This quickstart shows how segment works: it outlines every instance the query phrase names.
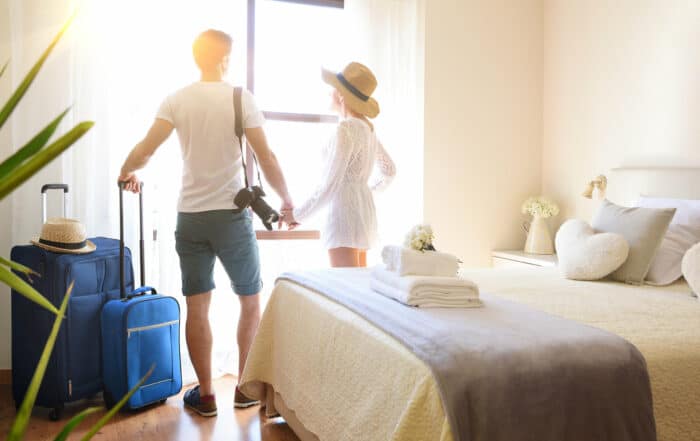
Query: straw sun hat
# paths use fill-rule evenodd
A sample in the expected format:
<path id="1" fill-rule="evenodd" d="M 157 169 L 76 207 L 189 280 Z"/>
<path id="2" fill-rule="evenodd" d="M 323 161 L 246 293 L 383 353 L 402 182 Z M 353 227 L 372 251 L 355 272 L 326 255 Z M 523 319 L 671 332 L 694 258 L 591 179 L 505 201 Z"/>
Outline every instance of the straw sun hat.
<path id="1" fill-rule="evenodd" d="M 85 226 L 77 220 L 64 218 L 50 218 L 42 227 L 41 235 L 30 240 L 34 245 L 55 253 L 82 254 L 90 253 L 96 250 L 95 244 L 87 239 Z"/>
<path id="2" fill-rule="evenodd" d="M 336 73 L 326 69 L 322 69 L 322 80 L 339 91 L 343 97 L 346 105 L 353 110 L 370 118 L 376 117 L 379 113 L 379 106 L 376 100 L 371 97 L 371 95 L 377 87 L 377 81 L 374 75 L 368 67 L 356 62 L 352 62 L 346 66 L 342 72 Z"/>

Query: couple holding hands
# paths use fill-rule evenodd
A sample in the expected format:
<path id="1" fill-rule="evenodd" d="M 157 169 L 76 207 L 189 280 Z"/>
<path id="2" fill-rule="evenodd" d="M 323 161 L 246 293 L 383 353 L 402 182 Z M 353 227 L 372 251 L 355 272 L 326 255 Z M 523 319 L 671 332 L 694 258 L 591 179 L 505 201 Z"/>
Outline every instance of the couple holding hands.
<path id="1" fill-rule="evenodd" d="M 164 100 L 145 138 L 134 147 L 122 167 L 118 181 L 126 183 L 126 189 L 137 193 L 141 183 L 134 172 L 144 167 L 158 148 L 175 129 L 179 138 L 183 162 L 183 172 L 175 235 L 182 276 L 182 290 L 187 302 L 186 341 L 200 385 L 185 392 L 184 402 L 187 407 L 204 416 L 216 416 L 217 408 L 211 378 L 212 336 L 208 316 L 211 294 L 214 287 L 213 269 L 216 258 L 222 262 L 241 304 L 241 313 L 238 324 L 239 379 L 260 319 L 259 294 L 262 288 L 259 255 L 250 212 L 235 204 L 234 199 L 244 187 L 244 163 L 235 132 L 234 87 L 223 80 L 228 68 L 232 39 L 227 33 L 208 29 L 198 36 L 193 45 L 194 59 L 201 72 L 200 80 L 173 93 Z M 375 77 L 367 67 L 359 63 L 350 63 L 341 73 L 322 70 L 322 80 L 331 86 L 331 107 L 340 117 L 335 133 L 326 146 L 324 167 L 321 181 L 310 197 L 302 204 L 295 206 L 289 193 L 281 166 L 268 144 L 263 129 L 264 118 L 251 93 L 243 89 L 240 120 L 248 143 L 254 151 L 267 182 L 282 200 L 281 219 L 291 230 L 322 208 L 328 210 L 323 235 L 331 265 L 335 267 L 366 266 L 366 252 L 376 239 L 377 223 L 372 191 L 386 187 L 395 174 L 395 166 L 376 135 L 370 119 L 379 114 L 379 106 L 371 96 L 377 85 Z M 234 406 L 240 408 L 259 404 L 236 389 Z M 370 182 L 375 169 L 377 178 Z"/>

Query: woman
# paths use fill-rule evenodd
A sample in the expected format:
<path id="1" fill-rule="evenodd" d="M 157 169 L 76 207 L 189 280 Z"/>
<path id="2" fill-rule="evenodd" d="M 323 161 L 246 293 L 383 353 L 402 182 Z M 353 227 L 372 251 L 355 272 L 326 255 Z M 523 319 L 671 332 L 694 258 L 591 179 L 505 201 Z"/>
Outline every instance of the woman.
<path id="1" fill-rule="evenodd" d="M 341 116 L 335 135 L 327 145 L 327 160 L 321 184 L 309 199 L 296 209 L 283 211 L 286 222 L 292 226 L 305 220 L 324 206 L 328 206 L 327 221 L 323 233 L 332 267 L 355 267 L 366 266 L 366 252 L 374 243 L 377 233 L 377 223 L 372 191 L 384 188 L 395 174 L 395 165 L 379 141 L 369 120 L 379 114 L 379 106 L 371 96 L 377 85 L 376 77 L 365 65 L 352 62 L 340 74 L 323 70 L 322 79 L 333 87 L 331 107 Z M 369 184 L 370 176 L 375 166 L 379 173 L 378 179 Z"/>

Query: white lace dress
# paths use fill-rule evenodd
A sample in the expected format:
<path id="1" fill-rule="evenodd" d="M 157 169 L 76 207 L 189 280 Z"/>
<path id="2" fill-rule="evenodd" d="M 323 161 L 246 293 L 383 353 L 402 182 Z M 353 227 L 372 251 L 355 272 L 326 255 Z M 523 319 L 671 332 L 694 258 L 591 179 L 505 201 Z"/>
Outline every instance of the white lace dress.
<path id="1" fill-rule="evenodd" d="M 301 223 L 323 207 L 328 206 L 326 225 L 322 232 L 326 248 L 349 247 L 368 250 L 375 243 L 377 235 L 377 225 L 376 214 L 372 191 L 385 188 L 396 173 L 394 163 L 381 144 L 373 130 L 363 121 L 357 118 L 348 118 L 339 123 L 335 136 L 330 139 L 326 149 L 326 163 L 320 185 L 309 199 L 294 210 L 294 218 Z M 376 177 L 369 181 L 376 169 Z"/>

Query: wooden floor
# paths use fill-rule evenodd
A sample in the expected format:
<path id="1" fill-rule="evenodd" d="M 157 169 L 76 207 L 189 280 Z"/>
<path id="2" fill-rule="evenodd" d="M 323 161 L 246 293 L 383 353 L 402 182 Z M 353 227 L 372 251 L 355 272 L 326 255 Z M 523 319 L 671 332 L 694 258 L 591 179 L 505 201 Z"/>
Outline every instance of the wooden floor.
<path id="1" fill-rule="evenodd" d="M 227 376 L 215 381 L 217 395 L 218 417 L 203 418 L 183 408 L 182 398 L 185 388 L 181 394 L 168 400 L 166 404 L 154 407 L 135 413 L 120 413 L 92 439 L 94 440 L 115 441 L 140 440 L 235 441 L 298 441 L 298 439 L 282 419 L 267 419 L 261 414 L 259 405 L 250 409 L 233 411 L 233 396 L 235 385 L 235 377 Z M 68 406 L 61 421 L 52 423 L 48 418 L 48 410 L 39 408 L 35 410 L 26 435 L 25 440 L 30 441 L 52 440 L 69 418 L 89 405 L 98 406 L 102 404 L 101 398 Z M 16 414 L 10 386 L 2 385 L 0 389 L 0 438 L 4 439 Z M 78 440 L 104 413 L 97 413 L 83 423 L 69 439 Z"/>

